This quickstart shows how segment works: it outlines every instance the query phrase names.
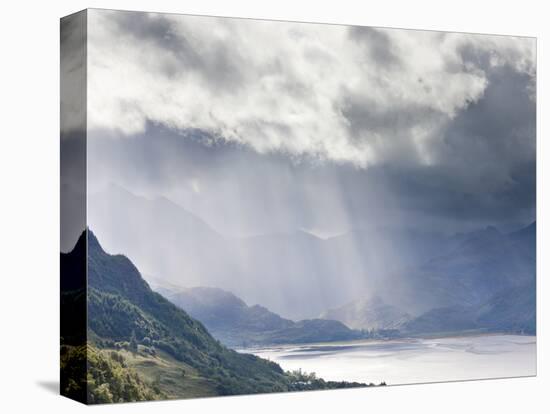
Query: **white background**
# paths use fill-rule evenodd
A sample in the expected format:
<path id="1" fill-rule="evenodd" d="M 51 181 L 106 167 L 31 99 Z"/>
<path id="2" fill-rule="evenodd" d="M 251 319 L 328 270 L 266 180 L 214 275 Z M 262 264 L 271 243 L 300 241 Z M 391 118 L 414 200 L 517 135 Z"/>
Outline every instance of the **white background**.
<path id="1" fill-rule="evenodd" d="M 378 413 L 406 412 L 441 413 L 538 413 L 550 410 L 550 378 L 548 334 L 543 325 L 547 324 L 549 288 L 545 280 L 549 262 L 544 257 L 548 239 L 543 215 L 548 204 L 548 193 L 543 187 L 549 171 L 543 167 L 543 160 L 550 160 L 548 146 L 540 143 L 546 130 L 542 114 L 548 100 L 548 74 L 550 50 L 549 24 L 542 1 L 471 1 L 467 0 L 437 1 L 355 1 L 309 2 L 294 0 L 261 1 L 227 0 L 146 1 L 140 0 L 68 1 L 14 1 L 2 3 L 0 47 L 0 115 L 0 333 L 0 411 L 7 413 L 41 411 L 63 413 L 84 411 L 84 406 L 58 396 L 58 328 L 59 172 L 58 120 L 59 116 L 59 17 L 87 7 L 97 7 L 322 22 L 538 36 L 538 230 L 539 234 L 538 303 L 538 377 L 534 378 L 391 387 L 371 389 L 239 397 L 102 406 L 91 409 L 98 412 L 166 413 L 170 412 L 231 413 L 280 413 L 311 412 L 330 413 L 346 411 Z"/>

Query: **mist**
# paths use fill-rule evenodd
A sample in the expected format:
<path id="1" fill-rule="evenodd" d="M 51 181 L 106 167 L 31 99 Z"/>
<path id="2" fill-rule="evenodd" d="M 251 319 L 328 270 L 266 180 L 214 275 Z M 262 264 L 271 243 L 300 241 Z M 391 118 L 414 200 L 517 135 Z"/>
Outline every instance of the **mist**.
<path id="1" fill-rule="evenodd" d="M 445 302 L 417 294 L 427 287 L 417 269 L 431 259 L 445 256 L 465 234 L 491 228 L 504 235 L 533 223 L 536 215 L 536 163 L 535 40 L 529 38 L 303 24 L 185 16 L 165 16 L 91 10 L 88 55 L 89 82 L 86 144 L 88 211 L 88 224 L 108 252 L 126 254 L 149 280 L 185 287 L 208 286 L 229 290 L 251 304 L 260 304 L 290 319 L 310 318 L 360 297 L 380 296 L 414 315 Z"/>
<path id="2" fill-rule="evenodd" d="M 88 219 L 91 228 L 109 252 L 127 254 L 148 279 L 164 281 L 181 287 L 208 286 L 223 288 L 236 294 L 251 304 L 260 304 L 294 319 L 315 317 L 328 308 L 353 299 L 358 292 L 369 294 L 369 282 L 398 265 L 392 253 L 390 243 L 384 243 L 379 228 L 400 228 L 399 211 L 391 212 L 391 197 L 375 179 L 370 185 L 362 179 L 358 169 L 298 163 L 276 156 L 266 157 L 238 148 L 209 147 L 192 140 L 183 142 L 159 131 L 154 148 L 165 148 L 157 166 L 149 139 L 134 138 L 130 147 L 125 140 L 93 139 L 89 146 L 89 190 Z M 354 232 L 369 233 L 369 242 L 356 247 Z M 167 176 L 158 177 L 159 171 Z M 175 177 L 173 181 L 164 177 Z"/>
<path id="3" fill-rule="evenodd" d="M 507 214 L 477 200 L 463 201 L 466 210 L 457 215 L 444 195 L 455 197 L 459 189 L 437 188 L 427 179 L 420 195 L 403 190 L 403 176 L 387 169 L 359 169 L 353 166 L 301 161 L 279 155 L 262 155 L 241 146 L 209 143 L 206 135 L 195 132 L 185 139 L 168 129 L 151 126 L 146 133 L 131 140 L 94 136 L 88 144 L 88 223 L 108 252 L 126 254 L 150 282 L 182 287 L 206 286 L 222 288 L 234 293 L 250 304 L 259 304 L 294 320 L 317 317 L 324 311 L 361 297 L 382 296 L 387 303 L 402 305 L 412 314 L 426 310 L 431 304 L 426 298 L 413 296 L 406 270 L 444 252 L 452 235 L 496 225 L 504 231 L 517 229 L 535 219 L 531 199 L 517 200 Z M 434 195 L 425 195 L 429 188 Z"/>

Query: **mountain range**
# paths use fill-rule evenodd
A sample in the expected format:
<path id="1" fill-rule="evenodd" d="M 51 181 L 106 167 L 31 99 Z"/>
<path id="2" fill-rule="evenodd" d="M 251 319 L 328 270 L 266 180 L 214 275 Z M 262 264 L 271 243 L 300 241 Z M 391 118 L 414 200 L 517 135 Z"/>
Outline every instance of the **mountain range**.
<path id="1" fill-rule="evenodd" d="M 536 222 L 507 235 L 491 226 L 471 233 L 456 235 L 447 242 L 444 253 L 416 266 L 408 267 L 406 277 L 398 277 L 394 283 L 390 280 L 387 286 L 393 290 L 399 289 L 403 292 L 401 305 L 418 311 L 414 314 L 406 313 L 396 306 L 388 305 L 378 297 L 369 300 L 361 298 L 342 307 L 324 312 L 322 316 L 340 321 L 353 328 L 371 329 L 375 328 L 398 329 L 403 336 L 428 334 L 442 334 L 466 332 L 502 332 L 536 334 Z M 407 298 L 412 298 L 413 304 L 407 302 Z"/>
<path id="2" fill-rule="evenodd" d="M 353 329 L 372 330 L 398 330 L 412 318 L 409 314 L 401 310 L 395 306 L 389 305 L 383 301 L 380 297 L 376 296 L 371 298 L 362 298 L 348 303 L 338 308 L 327 310 L 320 315 L 321 318 L 338 320 Z"/>
<path id="3" fill-rule="evenodd" d="M 388 229 L 354 229 L 337 236 L 324 239 L 302 230 L 245 237 L 232 237 L 220 234 L 201 218 L 166 198 L 146 199 L 116 185 L 111 185 L 89 197 L 88 220 L 109 251 L 125 253 L 147 275 L 153 275 L 167 284 L 190 286 L 212 286 L 233 292 L 248 303 L 259 303 L 285 318 L 295 320 L 316 318 L 323 312 L 362 297 L 380 296 L 390 305 L 408 304 L 405 312 L 414 313 L 428 309 L 417 309 L 419 304 L 410 299 L 410 290 L 400 278 L 407 278 L 409 273 L 431 259 L 445 254 L 452 250 L 460 240 L 431 232 Z M 390 290 L 387 284 L 393 277 Z"/>
<path id="4" fill-rule="evenodd" d="M 430 294 L 435 293 L 436 298 L 426 298 L 428 309 L 413 315 L 385 302 L 380 296 L 358 298 L 339 307 L 326 310 L 316 319 L 295 322 L 282 317 L 260 305 L 248 306 L 244 301 L 233 294 L 220 289 L 202 287 L 183 289 L 174 286 L 164 290 L 168 298 L 205 324 L 218 339 L 231 346 L 262 344 L 313 342 L 366 338 L 374 336 L 402 336 L 467 332 L 506 332 L 536 334 L 536 317 L 535 256 L 536 224 L 534 223 L 514 233 L 504 234 L 491 227 L 468 234 L 457 235 L 447 245 L 448 252 L 411 270 L 422 284 L 409 286 L 417 296 L 422 296 L 421 286 Z M 436 306 L 444 302 L 448 306 Z"/>
<path id="5" fill-rule="evenodd" d="M 400 289 L 407 292 L 401 302 L 403 306 L 426 311 L 434 308 L 454 306 L 481 306 L 495 295 L 507 290 L 516 288 L 520 290 L 534 282 L 536 271 L 536 222 L 516 232 L 506 235 L 492 226 L 462 236 L 456 246 L 444 254 L 432 258 L 418 266 L 405 269 L 406 277 L 399 277 Z"/>
<path id="6" fill-rule="evenodd" d="M 230 237 L 222 235 L 195 214 L 164 198 L 148 199 L 134 194 L 116 185 L 110 185 L 103 191 L 90 196 L 88 214 L 90 226 L 101 238 L 103 243 L 109 251 L 125 253 L 146 275 L 153 275 L 167 283 L 189 286 L 214 286 L 229 291 L 238 290 L 237 295 L 250 303 L 260 303 L 286 318 L 298 320 L 315 317 L 328 306 L 336 305 L 347 299 L 354 289 L 353 281 L 360 280 L 359 273 L 363 274 L 363 267 L 358 263 L 365 258 L 353 257 L 352 250 L 343 247 L 338 249 L 345 257 L 337 257 L 326 252 L 335 248 L 316 236 L 300 230 L 291 233 L 269 234 L 246 237 Z"/>
<path id="7" fill-rule="evenodd" d="M 535 303 L 533 296 L 536 268 L 536 222 L 514 233 L 504 233 L 491 226 L 479 230 L 447 236 L 429 232 L 383 229 L 358 229 L 325 240 L 304 231 L 236 238 L 222 236 L 197 216 L 164 198 L 150 200 L 133 194 L 117 186 L 110 187 L 90 198 L 89 219 L 110 251 L 124 251 L 147 275 L 154 275 L 166 286 L 213 286 L 234 294 L 244 302 L 262 304 L 246 313 L 258 317 L 262 324 L 272 320 L 265 315 L 270 312 L 280 318 L 281 330 L 294 326 L 287 322 L 329 318 L 340 322 L 352 329 L 396 329 L 411 333 L 451 330 L 466 325 L 473 329 L 503 330 L 532 332 Z M 245 342 L 258 332 L 250 328 L 251 321 L 239 314 L 234 326 L 242 330 L 245 340 L 230 337 L 229 329 L 216 328 L 213 318 L 205 319 L 221 338 L 233 344 Z M 468 315 L 475 315 L 467 322 L 454 320 L 452 315 Z M 496 309 L 503 309 L 499 313 L 508 317 L 497 319 Z M 526 309 L 519 309 L 520 297 Z M 269 326 L 262 332 L 275 332 Z M 518 312 L 504 312 L 515 308 Z M 185 307 L 191 303 L 187 297 Z"/>
<path id="8" fill-rule="evenodd" d="M 536 334 L 536 288 L 533 280 L 525 284 L 506 289 L 494 295 L 485 302 L 479 305 L 458 305 L 432 309 L 405 323 L 400 328 L 403 335 L 461 333 L 466 331 L 475 332 L 482 332 Z"/>
<path id="9" fill-rule="evenodd" d="M 358 339 L 364 337 L 363 333 L 349 328 L 339 321 L 322 318 L 303 320 L 296 322 L 284 318 L 262 306 L 258 305 L 248 306 L 244 301 L 233 294 L 218 288 L 196 287 L 180 290 L 175 292 L 168 289 L 160 290 L 165 292 L 166 297 L 175 304 L 203 323 L 212 335 L 228 346 L 239 347 L 246 347 L 256 345 L 323 342 Z"/>

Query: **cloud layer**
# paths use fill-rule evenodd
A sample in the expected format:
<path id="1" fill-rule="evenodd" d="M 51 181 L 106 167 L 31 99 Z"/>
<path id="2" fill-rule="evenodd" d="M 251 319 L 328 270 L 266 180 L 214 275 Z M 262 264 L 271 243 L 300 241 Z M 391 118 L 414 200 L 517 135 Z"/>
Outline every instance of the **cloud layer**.
<path id="1" fill-rule="evenodd" d="M 88 127 L 128 137 L 142 134 L 150 122 L 178 131 L 200 130 L 207 133 L 211 140 L 246 146 L 259 154 L 272 153 L 287 155 L 293 159 L 345 163 L 361 168 L 387 165 L 436 167 L 446 161 L 459 132 L 448 133 L 459 119 L 485 97 L 492 81 L 507 77 L 518 82 L 534 108 L 535 45 L 533 39 L 446 33 L 230 19 L 91 10 L 89 14 L 89 58 Z M 526 127 L 523 118 L 513 133 L 515 141 L 534 140 L 534 124 Z M 467 135 L 472 125 L 461 125 L 462 132 Z M 483 151 L 485 142 L 474 142 Z M 509 131 L 488 131 L 504 134 L 508 137 Z"/>

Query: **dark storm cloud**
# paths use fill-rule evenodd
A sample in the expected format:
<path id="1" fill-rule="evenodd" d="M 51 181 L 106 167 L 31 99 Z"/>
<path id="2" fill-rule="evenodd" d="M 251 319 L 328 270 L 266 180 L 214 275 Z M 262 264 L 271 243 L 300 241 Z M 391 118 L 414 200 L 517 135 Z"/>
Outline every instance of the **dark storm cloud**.
<path id="1" fill-rule="evenodd" d="M 85 90 L 87 70 L 86 49 L 87 24 L 86 23 L 87 16 L 86 12 L 80 12 L 61 19 L 60 26 L 60 63 L 61 81 L 60 85 L 61 117 L 61 123 L 60 127 L 62 135 L 69 134 L 77 130 L 81 130 L 85 124 L 86 120 L 86 88 Z"/>
<path id="2" fill-rule="evenodd" d="M 92 193 L 106 188 L 110 182 L 114 182 L 137 193 L 152 197 L 165 196 L 177 202 L 197 214 L 223 233 L 238 234 L 251 234 L 286 231 L 293 231 L 307 224 L 316 204 L 328 205 L 319 201 L 336 192 L 333 169 L 320 168 L 308 163 L 297 164 L 282 154 L 260 155 L 245 146 L 232 143 L 221 143 L 199 131 L 187 131 L 188 136 L 184 139 L 175 131 L 150 124 L 144 134 L 131 140 L 117 140 L 96 137 L 90 141 L 90 185 Z M 315 184 L 314 200 L 306 200 L 305 189 Z M 323 182 L 331 187 L 325 192 L 318 190 L 323 186 Z M 329 218 L 323 208 L 316 212 Z"/>
<path id="3" fill-rule="evenodd" d="M 531 99 L 529 86 L 532 81 L 531 77 L 524 73 L 519 73 L 509 66 L 491 68 L 484 68 L 488 74 L 488 85 L 483 97 L 475 103 L 471 104 L 454 119 L 442 133 L 443 139 L 440 144 L 434 146 L 433 151 L 436 167 L 432 175 L 444 181 L 435 187 L 444 194 L 448 194 L 444 199 L 448 206 L 442 206 L 440 214 L 459 217 L 475 216 L 488 220 L 492 219 L 501 221 L 514 216 L 518 220 L 527 217 L 534 218 L 536 183 L 536 111 L 535 102 Z M 421 179 L 426 182 L 433 181 L 429 174 Z"/>
<path id="4" fill-rule="evenodd" d="M 244 82 L 242 66 L 244 62 L 222 39 L 205 47 L 200 41 L 193 37 L 193 33 L 179 30 L 177 24 L 170 16 L 151 13 L 129 12 L 121 12 L 114 15 L 113 21 L 122 36 L 132 36 L 137 42 L 146 43 L 152 43 L 157 50 L 164 51 L 173 59 L 167 59 L 163 62 L 162 71 L 170 78 L 174 79 L 183 72 L 193 72 L 201 74 L 208 85 L 213 88 L 231 89 Z"/>
<path id="5" fill-rule="evenodd" d="M 60 70 L 61 74 L 60 91 L 61 110 L 60 115 L 60 220 L 60 243 L 61 251 L 66 252 L 73 248 L 78 238 L 86 227 L 86 74 L 86 12 L 80 12 L 61 19 L 60 32 Z"/>
<path id="6" fill-rule="evenodd" d="M 393 192 L 398 194 L 402 209 L 427 217 L 436 217 L 442 221 L 486 223 L 505 225 L 512 223 L 523 223 L 533 219 L 535 215 L 536 171 L 536 105 L 532 97 L 533 77 L 527 73 L 518 71 L 511 65 L 498 66 L 491 63 L 492 52 L 488 51 L 481 53 L 472 46 L 461 49 L 466 64 L 475 60 L 477 69 L 483 70 L 487 77 L 487 86 L 482 97 L 476 102 L 471 103 L 453 119 L 437 131 L 441 139 L 432 141 L 429 149 L 430 165 L 421 165 L 407 161 L 415 158 L 415 149 L 406 138 L 400 139 L 399 131 L 406 131 L 420 119 L 437 121 L 438 115 L 422 107 L 397 108 L 380 112 L 375 105 L 350 98 L 350 103 L 344 112 L 357 136 L 364 129 L 378 131 L 382 137 L 394 137 L 390 147 L 393 154 L 390 158 L 395 161 L 383 167 L 385 178 Z M 372 174 L 378 174 L 374 168 Z"/>
<path id="7" fill-rule="evenodd" d="M 355 96 L 351 91 L 342 104 L 342 114 L 348 122 L 351 140 L 360 142 L 368 142 L 370 146 L 376 150 L 380 157 L 385 159 L 389 163 L 395 163 L 416 164 L 423 156 L 421 147 L 411 139 L 410 130 L 419 124 L 437 127 L 441 122 L 442 117 L 441 113 L 425 106 L 414 104 L 407 104 L 396 100 L 393 106 L 386 108 L 382 107 L 369 99 L 362 96 Z"/>
<path id="8" fill-rule="evenodd" d="M 98 171 L 108 172 L 106 180 L 114 180 L 146 194 L 163 194 L 176 199 L 186 206 L 194 204 L 193 209 L 218 226 L 228 225 L 229 231 L 262 232 L 303 227 L 350 228 L 368 225 L 374 216 L 379 224 L 390 225 L 396 220 L 410 227 L 433 228 L 448 231 L 492 224 L 507 228 L 534 220 L 536 179 L 535 144 L 535 104 L 530 97 L 528 87 L 531 78 L 508 67 L 486 68 L 489 82 L 484 95 L 478 102 L 471 104 L 440 132 L 444 137 L 432 146 L 433 161 L 431 165 L 419 165 L 406 160 L 415 147 L 407 147 L 407 140 L 392 144 L 393 159 L 402 161 L 364 170 L 348 165 L 319 164 L 313 161 L 289 159 L 285 154 L 260 155 L 244 144 L 219 142 L 207 133 L 197 130 L 177 131 L 150 124 L 145 132 L 132 140 L 91 139 L 92 151 L 100 155 L 94 161 Z M 357 104 L 347 115 L 354 128 L 370 127 L 392 135 L 414 123 L 414 117 L 427 116 L 409 107 L 409 116 L 404 109 L 376 114 Z M 229 217 L 239 217 L 236 223 L 230 223 Z M 200 187 L 193 191 L 193 181 Z"/>
<path id="9" fill-rule="evenodd" d="M 390 37 L 384 31 L 369 27 L 351 26 L 349 30 L 350 37 L 361 44 L 365 48 L 365 52 L 369 60 L 373 61 L 368 63 L 379 65 L 386 66 L 400 65 L 400 59 L 398 55 L 394 53 L 394 45 Z"/>
<path id="10" fill-rule="evenodd" d="M 454 172 L 454 165 L 425 166 L 385 166 L 363 170 L 350 165 L 321 164 L 307 161 L 295 162 L 282 154 L 260 155 L 243 145 L 221 143 L 198 131 L 189 131 L 186 140 L 173 131 L 150 124 L 145 134 L 132 140 L 92 139 L 89 146 L 91 191 L 104 189 L 110 181 L 148 197 L 166 196 L 203 218 L 221 232 L 228 234 L 250 234 L 291 231 L 301 228 L 318 229 L 331 234 L 373 225 L 450 232 L 493 224 L 505 229 L 531 221 L 534 217 L 535 174 L 534 161 L 518 162 L 511 167 L 509 173 L 511 181 L 480 191 L 480 179 L 472 168 L 466 175 Z"/>
<path id="11" fill-rule="evenodd" d="M 441 146 L 436 147 L 438 157 L 442 158 L 445 163 L 457 166 L 465 172 L 475 172 L 480 169 L 493 168 L 505 171 L 509 167 L 519 162 L 523 162 L 534 159 L 536 147 L 535 133 L 536 119 L 536 111 L 535 102 L 530 98 L 529 87 L 531 80 L 528 75 L 514 71 L 509 67 L 505 66 L 486 71 L 488 75 L 488 86 L 482 99 L 475 103 L 470 104 L 465 110 L 458 115 L 444 132 L 444 139 Z"/>

